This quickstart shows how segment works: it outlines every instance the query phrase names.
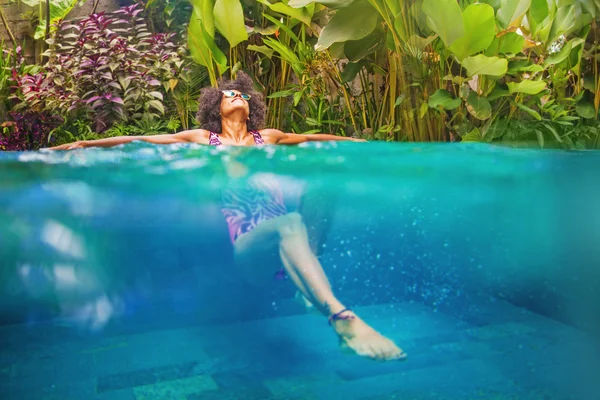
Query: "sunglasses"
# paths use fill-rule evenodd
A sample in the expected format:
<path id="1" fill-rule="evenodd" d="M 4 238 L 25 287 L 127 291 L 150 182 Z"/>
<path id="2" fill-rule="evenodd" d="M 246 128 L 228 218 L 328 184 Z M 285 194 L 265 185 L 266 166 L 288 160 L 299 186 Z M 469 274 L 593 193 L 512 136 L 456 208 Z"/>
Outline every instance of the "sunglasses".
<path id="1" fill-rule="evenodd" d="M 249 94 L 243 93 L 237 93 L 231 90 L 223 90 L 222 93 L 223 93 L 225 97 L 232 98 L 237 96 L 238 95 L 244 100 L 248 101 L 251 97 Z"/>

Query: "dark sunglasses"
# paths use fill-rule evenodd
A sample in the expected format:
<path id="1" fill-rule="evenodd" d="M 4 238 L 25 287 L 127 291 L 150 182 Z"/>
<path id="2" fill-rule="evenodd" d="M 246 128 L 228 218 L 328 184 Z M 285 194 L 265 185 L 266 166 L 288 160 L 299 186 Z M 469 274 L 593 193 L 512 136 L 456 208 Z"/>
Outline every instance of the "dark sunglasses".
<path id="1" fill-rule="evenodd" d="M 223 93 L 225 97 L 232 98 L 237 96 L 238 95 L 243 99 L 247 101 L 252 97 L 248 94 L 244 93 L 237 93 L 231 90 L 223 90 L 222 93 Z"/>

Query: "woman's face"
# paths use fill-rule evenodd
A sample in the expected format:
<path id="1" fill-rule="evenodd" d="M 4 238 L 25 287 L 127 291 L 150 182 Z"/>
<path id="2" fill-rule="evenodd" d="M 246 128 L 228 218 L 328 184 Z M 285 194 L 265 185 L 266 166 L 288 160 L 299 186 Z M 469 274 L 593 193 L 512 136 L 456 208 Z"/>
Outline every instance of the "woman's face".
<path id="1" fill-rule="evenodd" d="M 221 116 L 224 117 L 230 116 L 234 114 L 241 114 L 242 118 L 247 119 L 249 115 L 249 105 L 248 101 L 242 98 L 242 93 L 237 90 L 224 90 L 222 93 L 221 103 L 220 108 Z"/>

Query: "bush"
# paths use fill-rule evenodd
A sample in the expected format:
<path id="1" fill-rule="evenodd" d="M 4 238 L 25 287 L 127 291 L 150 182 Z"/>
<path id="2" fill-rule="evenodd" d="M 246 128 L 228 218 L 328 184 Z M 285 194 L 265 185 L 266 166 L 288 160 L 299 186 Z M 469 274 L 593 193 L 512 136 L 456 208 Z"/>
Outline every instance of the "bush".
<path id="1" fill-rule="evenodd" d="M 74 24 L 60 23 L 54 37 L 48 41 L 51 47 L 45 54 L 49 58 L 39 74 L 20 76 L 18 84 L 23 101 L 22 106 L 30 111 L 60 113 L 65 119 L 74 120 L 78 119 L 91 122 L 93 130 L 98 133 L 104 132 L 117 122 L 129 122 L 143 118 L 158 119 L 165 113 L 164 98 L 166 93 L 174 88 L 183 63 L 172 40 L 172 34 L 150 34 L 141 15 L 142 9 L 136 4 L 119 10 L 111 14 L 100 13 L 91 15 Z"/>

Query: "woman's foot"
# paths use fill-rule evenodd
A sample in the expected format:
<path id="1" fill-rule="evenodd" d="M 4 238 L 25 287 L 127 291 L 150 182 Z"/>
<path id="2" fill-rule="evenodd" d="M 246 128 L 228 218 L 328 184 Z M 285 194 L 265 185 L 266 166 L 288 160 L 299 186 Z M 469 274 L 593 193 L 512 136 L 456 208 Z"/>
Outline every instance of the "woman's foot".
<path id="1" fill-rule="evenodd" d="M 358 355 L 378 360 L 404 360 L 407 356 L 394 342 L 380 334 L 358 317 L 351 311 L 346 311 L 339 315 L 339 319 L 334 319 L 331 323 L 339 338 L 341 348 L 345 350 L 350 350 Z"/>

